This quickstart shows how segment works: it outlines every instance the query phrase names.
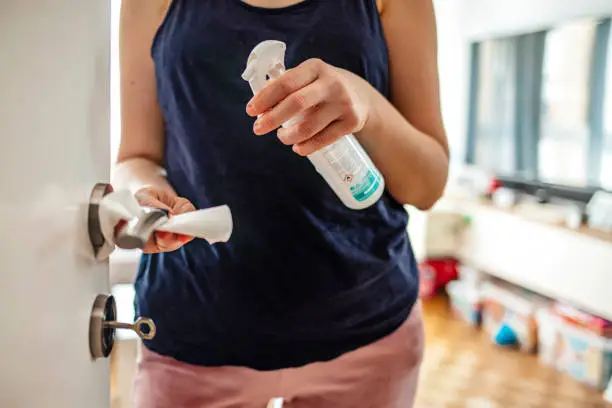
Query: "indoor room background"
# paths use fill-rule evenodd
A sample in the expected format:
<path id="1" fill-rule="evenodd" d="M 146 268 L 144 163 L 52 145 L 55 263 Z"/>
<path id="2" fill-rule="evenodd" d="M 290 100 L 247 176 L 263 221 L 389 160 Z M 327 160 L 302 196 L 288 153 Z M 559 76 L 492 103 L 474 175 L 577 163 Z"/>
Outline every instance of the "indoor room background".
<path id="1" fill-rule="evenodd" d="M 409 208 L 412 217 L 409 228 L 423 270 L 422 285 L 428 341 L 417 408 L 452 407 L 494 408 L 503 407 L 601 407 L 612 370 L 612 344 L 604 330 L 612 319 L 612 227 L 610 223 L 610 200 L 604 191 L 612 189 L 612 0 L 436 0 L 442 109 L 452 154 L 451 176 L 445 197 L 432 211 L 425 213 Z M 136 356 L 137 338 L 123 334 L 113 354 L 113 400 L 116 407 L 129 408 L 129 394 Z M 132 318 L 132 287 L 138 254 L 119 250 L 111 259 L 111 278 L 123 320 Z M 117 43 L 119 0 L 113 0 L 112 37 L 111 153 L 115 158 L 120 134 Z M 568 324 L 569 310 L 584 313 L 581 327 L 575 314 L 572 329 L 590 332 L 565 343 L 546 344 L 547 316 Z M 492 317 L 502 309 L 516 320 L 508 326 L 516 347 L 505 347 L 499 319 Z M 602 323 L 597 334 L 584 326 L 586 321 Z M 576 347 L 572 355 L 555 354 L 555 347 L 568 348 Z M 532 339 L 514 326 L 536 328 Z M 602 221 L 596 211 L 609 212 Z M 560 340 L 567 333 L 558 327 Z"/>

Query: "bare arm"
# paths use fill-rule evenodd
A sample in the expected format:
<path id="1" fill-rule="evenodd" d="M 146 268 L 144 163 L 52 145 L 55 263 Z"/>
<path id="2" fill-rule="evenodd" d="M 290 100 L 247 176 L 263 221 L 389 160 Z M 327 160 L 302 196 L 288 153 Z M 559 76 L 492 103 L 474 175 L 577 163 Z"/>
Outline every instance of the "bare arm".
<path id="1" fill-rule="evenodd" d="M 121 8 L 120 23 L 121 119 L 121 138 L 117 162 L 113 172 L 113 184 L 120 189 L 126 188 L 135 192 L 146 187 L 153 187 L 175 194 L 166 180 L 161 166 L 164 153 L 164 125 L 161 111 L 158 103 L 153 61 L 150 55 L 150 49 L 154 35 L 162 20 L 169 4 L 168 0 L 123 0 Z"/>
<path id="2" fill-rule="evenodd" d="M 430 208 L 441 196 L 447 181 L 449 161 L 449 149 L 441 115 L 437 59 L 437 34 L 432 0 L 385 0 L 382 16 L 382 22 L 388 44 L 390 59 L 391 103 L 375 92 L 369 92 L 372 96 L 371 109 L 364 127 L 357 136 L 385 176 L 389 190 L 400 201 L 424 209 Z"/>
<path id="3" fill-rule="evenodd" d="M 120 29 L 121 111 L 121 138 L 117 162 L 113 169 L 112 182 L 116 189 L 128 189 L 132 191 L 141 205 L 167 209 L 172 214 L 178 214 L 196 210 L 187 199 L 177 196 L 165 177 L 165 172 L 162 166 L 164 155 L 164 121 L 158 101 L 153 62 L 150 53 L 153 38 L 167 10 L 169 0 L 123 0 L 121 8 Z M 194 238 L 176 234 L 156 231 L 143 248 L 143 252 L 150 253 L 174 251 Z"/>

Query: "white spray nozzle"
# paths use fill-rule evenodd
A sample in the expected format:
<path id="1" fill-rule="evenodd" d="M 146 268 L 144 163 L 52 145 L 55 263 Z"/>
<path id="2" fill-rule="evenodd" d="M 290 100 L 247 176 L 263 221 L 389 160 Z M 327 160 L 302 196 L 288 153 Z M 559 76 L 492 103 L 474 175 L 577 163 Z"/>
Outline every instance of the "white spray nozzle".
<path id="1" fill-rule="evenodd" d="M 266 40 L 257 45 L 251 52 L 247 61 L 247 66 L 241 77 L 249 83 L 254 94 L 258 92 L 265 86 L 268 79 L 273 79 L 279 77 L 285 71 L 285 67 L 284 63 L 286 46 L 284 42 L 273 40 Z"/>

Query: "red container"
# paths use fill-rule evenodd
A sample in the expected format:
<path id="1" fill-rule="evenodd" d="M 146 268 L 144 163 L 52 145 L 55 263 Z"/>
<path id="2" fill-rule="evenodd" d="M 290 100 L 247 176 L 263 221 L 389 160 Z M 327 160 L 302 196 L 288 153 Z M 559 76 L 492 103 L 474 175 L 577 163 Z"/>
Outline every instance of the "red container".
<path id="1" fill-rule="evenodd" d="M 422 267 L 427 267 L 434 271 L 435 279 L 433 285 L 433 291 L 436 292 L 443 287 L 449 282 L 458 279 L 459 260 L 449 258 L 445 258 L 443 259 L 429 259 L 421 264 Z"/>

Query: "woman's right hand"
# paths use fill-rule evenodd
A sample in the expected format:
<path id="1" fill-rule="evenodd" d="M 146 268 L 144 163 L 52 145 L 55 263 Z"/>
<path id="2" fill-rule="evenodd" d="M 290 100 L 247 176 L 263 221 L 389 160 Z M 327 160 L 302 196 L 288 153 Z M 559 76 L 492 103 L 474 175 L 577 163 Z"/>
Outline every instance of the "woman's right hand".
<path id="1" fill-rule="evenodd" d="M 174 215 L 195 211 L 194 205 L 188 200 L 171 193 L 162 188 L 151 187 L 147 187 L 139 190 L 135 193 L 135 197 L 141 206 L 144 206 L 163 209 L 168 211 L 170 218 Z M 143 249 L 143 253 L 155 253 L 175 251 L 193 239 L 193 237 L 184 235 L 161 231 L 156 231 L 151 237 Z"/>

